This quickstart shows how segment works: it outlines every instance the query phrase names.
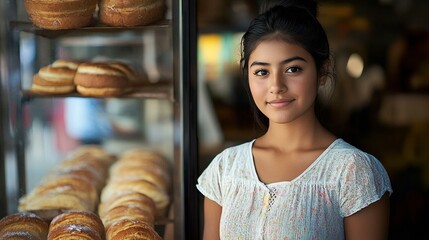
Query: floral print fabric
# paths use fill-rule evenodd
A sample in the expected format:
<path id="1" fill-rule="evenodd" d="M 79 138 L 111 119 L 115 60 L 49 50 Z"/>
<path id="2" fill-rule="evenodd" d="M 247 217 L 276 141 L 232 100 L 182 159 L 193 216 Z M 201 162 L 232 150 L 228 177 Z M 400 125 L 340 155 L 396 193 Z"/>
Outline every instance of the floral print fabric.
<path id="1" fill-rule="evenodd" d="M 344 239 L 344 233 L 343 218 L 352 215 L 361 209 L 378 200 L 387 192 L 392 193 L 391 183 L 387 174 L 381 163 L 375 157 L 358 149 L 341 139 L 337 139 L 301 174 L 296 178 L 290 181 L 265 184 L 259 181 L 254 164 L 252 154 L 252 147 L 254 140 L 225 150 L 216 156 L 199 178 L 197 187 L 204 196 L 218 203 L 222 208 L 222 213 L 220 225 L 220 233 L 221 239 L 265 239 L 270 240 L 283 239 Z"/>

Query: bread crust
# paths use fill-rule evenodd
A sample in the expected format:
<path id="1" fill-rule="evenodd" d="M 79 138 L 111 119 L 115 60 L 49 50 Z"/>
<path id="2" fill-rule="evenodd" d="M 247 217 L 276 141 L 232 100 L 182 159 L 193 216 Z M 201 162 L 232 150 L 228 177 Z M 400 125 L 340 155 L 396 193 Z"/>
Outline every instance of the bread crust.
<path id="1" fill-rule="evenodd" d="M 68 0 L 64 1 L 58 0 L 24 0 L 25 8 L 33 24 L 40 28 L 52 30 L 69 29 L 78 28 L 90 25 L 97 5 L 97 0 Z"/>
<path id="2" fill-rule="evenodd" d="M 38 73 L 33 76 L 33 82 L 34 82 L 39 85 L 46 86 L 74 86 L 74 81 L 75 71 L 73 70 L 68 69 L 64 68 L 55 68 L 48 66 L 40 69 Z"/>
<path id="3" fill-rule="evenodd" d="M 103 223 L 106 228 L 109 228 L 112 224 L 116 222 L 124 219 L 133 220 L 140 220 L 145 222 L 152 227 L 154 226 L 155 217 L 154 215 L 150 213 L 150 211 L 143 207 L 141 207 L 137 205 L 120 205 L 110 209 L 102 219 Z"/>
<path id="4" fill-rule="evenodd" d="M 60 226 L 50 231 L 49 231 L 47 239 L 50 240 L 67 240 L 71 239 L 82 240 L 103 240 L 99 234 L 93 229 L 89 227 L 84 225 L 75 224 L 72 224 L 68 225 Z"/>
<path id="5" fill-rule="evenodd" d="M 102 202 L 99 204 L 98 213 L 103 218 L 107 211 L 117 206 L 126 205 L 137 205 L 143 207 L 144 207 L 149 210 L 152 215 L 155 216 L 156 212 L 156 207 L 154 202 L 151 198 L 144 194 L 143 193 L 130 191 L 131 192 L 125 192 L 117 193 L 116 195 L 112 196 L 110 200 L 106 202 Z"/>
<path id="6" fill-rule="evenodd" d="M 159 235 L 154 229 L 154 228 L 148 225 L 144 221 L 136 220 L 129 220 L 125 219 L 120 221 L 116 222 L 106 229 L 106 239 L 109 240 L 135 239 L 161 240 L 162 239 Z"/>
<path id="7" fill-rule="evenodd" d="M 130 166 L 123 165 L 116 168 L 112 167 L 113 171 L 111 171 L 110 176 L 111 176 L 110 181 L 132 180 L 136 180 L 140 179 L 147 180 L 166 192 L 168 192 L 170 187 L 169 182 L 169 176 L 161 171 L 157 170 L 157 166 L 150 166 L 142 164 L 138 165 Z"/>
<path id="8" fill-rule="evenodd" d="M 57 228 L 61 228 L 62 226 L 79 225 L 85 226 L 93 230 L 103 239 L 105 238 L 105 229 L 103 224 L 101 220 L 97 215 L 90 211 L 82 211 L 74 210 L 59 215 L 54 218 L 51 222 L 49 226 L 49 232 L 55 232 Z"/>
<path id="9" fill-rule="evenodd" d="M 130 191 L 134 191 L 142 193 L 150 197 L 154 201 L 156 208 L 157 216 L 162 215 L 161 213 L 163 213 L 169 204 L 170 199 L 168 194 L 164 191 L 152 183 L 148 181 L 144 180 L 129 180 L 125 181 L 113 181 L 108 183 L 103 190 L 101 194 L 101 202 L 107 202 L 118 193 L 123 192 Z"/>
<path id="10" fill-rule="evenodd" d="M 0 239 L 24 239 L 23 236 L 26 239 L 46 239 L 48 232 L 48 224 L 42 219 L 35 214 L 28 212 L 24 212 L 20 213 L 17 213 L 5 216 L 0 221 Z"/>
<path id="11" fill-rule="evenodd" d="M 25 196 L 20 199 L 18 209 L 21 211 L 29 211 L 57 209 L 70 209 L 83 210 L 92 209 L 88 202 L 82 199 L 76 195 L 71 193 L 47 193 L 49 194 L 44 194 L 28 196 Z"/>
<path id="12" fill-rule="evenodd" d="M 57 59 L 50 65 L 53 67 L 67 68 L 76 71 L 78 67 L 82 62 L 71 60 L 61 59 Z"/>
<path id="13" fill-rule="evenodd" d="M 132 83 L 131 84 L 130 78 L 136 79 L 135 74 L 129 67 L 124 64 L 118 63 L 82 63 L 78 68 L 75 77 L 75 84 L 81 86 L 88 88 L 115 88 L 130 87 Z"/>
<path id="14" fill-rule="evenodd" d="M 148 1 L 123 1 L 101 0 L 100 5 L 99 14 L 99 18 L 102 23 L 113 26 L 120 26 L 127 27 L 151 24 L 164 18 L 166 7 L 164 0 Z"/>

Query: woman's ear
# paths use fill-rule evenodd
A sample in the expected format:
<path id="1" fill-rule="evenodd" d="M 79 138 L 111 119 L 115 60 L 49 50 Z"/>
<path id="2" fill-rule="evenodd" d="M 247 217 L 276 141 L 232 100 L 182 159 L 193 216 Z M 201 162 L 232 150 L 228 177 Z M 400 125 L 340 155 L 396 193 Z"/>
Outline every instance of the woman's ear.
<path id="1" fill-rule="evenodd" d="M 320 69 L 318 80 L 318 85 L 320 86 L 324 86 L 328 80 L 329 77 L 331 72 L 332 72 L 332 67 L 331 62 L 330 60 L 326 60 Z"/>

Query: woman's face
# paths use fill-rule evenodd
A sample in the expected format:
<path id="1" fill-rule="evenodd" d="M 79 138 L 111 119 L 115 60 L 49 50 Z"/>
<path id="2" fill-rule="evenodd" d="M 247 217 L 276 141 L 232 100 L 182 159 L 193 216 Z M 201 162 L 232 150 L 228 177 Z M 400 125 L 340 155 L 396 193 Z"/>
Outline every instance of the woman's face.
<path id="1" fill-rule="evenodd" d="M 314 115 L 314 103 L 316 98 L 318 86 L 318 75 L 313 57 L 305 49 L 298 45 L 289 43 L 280 39 L 269 39 L 261 42 L 251 54 L 249 58 L 248 73 L 249 85 L 254 101 L 261 112 L 268 117 L 271 123 L 288 123 L 300 118 L 302 116 Z"/>

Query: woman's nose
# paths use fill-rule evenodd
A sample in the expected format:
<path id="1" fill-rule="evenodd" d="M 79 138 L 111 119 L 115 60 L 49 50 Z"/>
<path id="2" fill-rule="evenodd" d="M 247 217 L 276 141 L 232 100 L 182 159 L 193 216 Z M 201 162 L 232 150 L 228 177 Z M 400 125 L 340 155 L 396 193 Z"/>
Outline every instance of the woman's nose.
<path id="1" fill-rule="evenodd" d="M 271 94 L 278 94 L 286 92 L 288 90 L 286 82 L 282 73 L 278 73 L 271 76 L 273 76 L 270 82 L 271 85 L 269 90 Z"/>

